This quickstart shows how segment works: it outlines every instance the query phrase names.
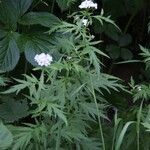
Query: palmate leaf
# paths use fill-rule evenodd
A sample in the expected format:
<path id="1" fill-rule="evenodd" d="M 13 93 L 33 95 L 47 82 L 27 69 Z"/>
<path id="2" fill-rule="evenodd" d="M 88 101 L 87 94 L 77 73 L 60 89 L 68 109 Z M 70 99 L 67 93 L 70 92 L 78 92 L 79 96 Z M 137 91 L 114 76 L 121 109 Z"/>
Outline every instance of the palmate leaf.
<path id="1" fill-rule="evenodd" d="M 58 117 L 65 122 L 66 126 L 68 124 L 66 116 L 65 116 L 63 111 L 61 110 L 61 106 L 57 105 L 58 104 L 48 103 L 47 108 L 47 112 L 46 113 L 51 116 L 53 111 L 53 115 L 56 117 Z"/>
<path id="2" fill-rule="evenodd" d="M 84 142 L 84 139 L 81 143 L 83 150 L 102 150 L 102 145 L 99 140 L 100 139 L 96 139 L 92 138 L 93 139 L 88 139 L 87 141 L 85 140 Z"/>
<path id="3" fill-rule="evenodd" d="M 146 85 L 142 84 L 144 85 L 140 85 L 141 90 L 138 90 L 138 86 L 136 90 L 135 88 L 134 100 L 133 98 L 134 102 L 138 100 L 144 99 L 144 100 L 148 101 L 150 97 L 150 85 Z"/>
<path id="4" fill-rule="evenodd" d="M 12 147 L 12 150 L 21 150 L 19 149 L 23 150 L 28 149 L 28 146 L 34 144 L 34 145 L 39 143 L 41 139 L 42 142 L 42 140 L 41 136 L 42 138 L 45 134 L 46 136 L 46 130 L 44 125 L 43 124 L 41 125 L 37 124 L 39 125 L 29 124 L 24 124 L 27 125 L 23 127 L 21 126 L 16 126 L 18 127 L 12 126 L 9 127 L 9 128 L 13 134 L 14 135 L 14 139 Z M 43 146 L 43 143 L 40 143 L 41 146 Z M 31 141 L 32 139 L 32 143 Z"/>
<path id="5" fill-rule="evenodd" d="M 80 105 L 81 108 L 86 115 L 95 119 L 96 119 L 97 115 L 98 116 L 96 108 L 95 103 L 90 102 L 90 103 L 85 102 L 81 102 Z M 101 117 L 106 119 L 107 118 L 105 114 L 104 113 L 104 109 L 107 107 L 103 104 L 99 104 L 98 106 L 99 108 L 99 112 Z"/>
<path id="6" fill-rule="evenodd" d="M 147 69 L 150 65 L 150 50 L 146 48 L 144 48 L 144 47 L 140 45 L 140 50 L 141 48 L 142 53 L 139 54 L 144 58 L 144 63 L 146 63 L 146 65 Z"/>
<path id="7" fill-rule="evenodd" d="M 26 100 L 16 101 L 12 98 L 8 97 L 3 97 L 5 98 L 5 102 L 4 99 L 2 104 L 0 104 L 0 118 L 4 119 L 5 122 L 12 122 L 16 121 L 21 118 L 25 117 L 29 115 L 27 102 Z"/>
<path id="8" fill-rule="evenodd" d="M 16 43 L 16 37 L 19 36 L 15 33 L 10 33 L 10 34 L 5 37 L 5 38 L 0 41 L 0 70 L 6 71 L 10 71 L 10 70 L 14 69 L 14 68 L 16 65 L 19 59 L 20 55 L 18 47 Z"/>
<path id="9" fill-rule="evenodd" d="M 7 128 L 1 121 L 0 123 L 0 149 L 3 150 L 7 149 L 12 143 L 13 141 L 13 137 L 11 133 Z"/>
<path id="10" fill-rule="evenodd" d="M 120 30 L 118 26 L 116 25 L 114 21 L 109 18 L 112 16 L 104 17 L 106 16 L 96 15 L 98 16 L 93 16 L 93 18 L 97 19 L 101 24 L 102 25 L 103 25 L 103 21 L 106 21 L 104 22 L 109 23 L 113 25 L 119 30 Z"/>
<path id="11" fill-rule="evenodd" d="M 78 114 L 75 115 L 77 116 L 69 118 L 69 122 L 68 126 L 63 126 L 63 128 L 61 130 L 61 136 L 67 140 L 71 141 L 75 140 L 79 141 L 86 140 L 88 139 L 86 129 L 86 127 L 89 127 L 86 121 L 83 120 L 86 118 L 82 118 L 85 116 L 81 116 Z"/>
<path id="12" fill-rule="evenodd" d="M 92 81 L 95 90 L 99 91 L 102 95 L 103 93 L 102 94 L 101 90 L 104 89 L 108 92 L 110 93 L 110 89 L 115 90 L 113 91 L 118 91 L 118 89 L 120 89 L 124 90 L 124 86 L 118 82 L 121 80 L 119 78 L 106 74 L 102 73 L 101 72 L 99 76 L 95 73 L 96 74 L 91 74 L 91 76 L 93 83 Z M 85 74 L 82 78 L 82 82 L 84 83 L 88 83 L 86 84 L 89 89 L 91 88 L 90 76 L 86 74 L 86 76 Z"/>

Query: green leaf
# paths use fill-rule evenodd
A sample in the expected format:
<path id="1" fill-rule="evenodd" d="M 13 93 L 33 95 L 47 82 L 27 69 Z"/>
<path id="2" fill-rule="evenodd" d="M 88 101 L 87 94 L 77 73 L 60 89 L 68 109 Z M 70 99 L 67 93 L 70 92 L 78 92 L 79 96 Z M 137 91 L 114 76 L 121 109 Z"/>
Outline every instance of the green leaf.
<path id="1" fill-rule="evenodd" d="M 17 9 L 17 10 L 19 14 L 19 16 L 21 16 L 28 10 L 31 5 L 33 1 L 34 0 L 12 0 Z M 9 0 L 9 1 L 10 1 L 11 0 Z"/>
<path id="2" fill-rule="evenodd" d="M 25 117 L 29 115 L 28 110 L 28 105 L 26 100 L 15 101 L 13 98 L 8 97 L 4 97 L 5 101 L 4 99 L 2 104 L 0 104 L 0 118 L 4 119 L 7 122 L 12 122 L 16 121 L 21 118 Z"/>
<path id="3" fill-rule="evenodd" d="M 69 8 L 70 6 L 70 5 L 74 2 L 78 0 L 57 0 L 55 1 L 59 4 L 58 5 L 61 9 L 63 11 Z"/>
<path id="4" fill-rule="evenodd" d="M 12 143 L 13 141 L 13 137 L 11 133 L 7 128 L 8 127 L 4 126 L 2 122 L 0 122 L 0 149 L 3 150 L 7 149 Z"/>
<path id="5" fill-rule="evenodd" d="M 0 29 L 0 39 L 4 38 L 6 36 L 7 32 L 3 30 Z"/>
<path id="6" fill-rule="evenodd" d="M 2 0 L 0 3 L 0 21 L 1 21 L 11 28 L 12 29 L 16 29 L 17 23 L 20 17 L 27 11 L 30 6 L 32 2 L 32 0 Z"/>
<path id="7" fill-rule="evenodd" d="M 17 64 L 17 63 L 19 60 L 20 55 L 18 47 L 16 43 L 15 37 L 13 33 L 12 33 L 6 37 L 2 40 L 0 42 L 0 70 L 6 71 L 10 71 L 10 70 L 14 69 L 14 68 Z"/>
<path id="8" fill-rule="evenodd" d="M 65 116 L 63 111 L 62 111 L 60 106 L 56 104 L 49 103 L 47 107 L 47 112 L 51 117 L 53 111 L 55 118 L 57 116 L 64 121 L 66 125 L 68 124 L 66 116 Z"/>
<path id="9" fill-rule="evenodd" d="M 116 59 L 120 57 L 120 48 L 118 46 L 114 45 L 108 45 L 106 49 L 108 52 L 111 58 Z"/>
<path id="10" fill-rule="evenodd" d="M 0 78 L 0 86 L 6 86 L 8 82 L 9 82 L 11 81 L 7 78 L 1 75 Z"/>
<path id="11" fill-rule="evenodd" d="M 129 50 L 125 48 L 121 48 L 121 57 L 125 60 L 131 60 L 133 57 L 133 55 L 130 50 Z"/>
<path id="12" fill-rule="evenodd" d="M 51 49 L 48 48 L 48 45 L 46 45 L 46 42 L 41 41 L 41 43 L 37 43 L 39 42 L 35 40 L 36 41 L 28 41 L 25 46 L 25 55 L 26 59 L 34 66 L 37 66 L 38 65 L 35 61 L 34 59 L 35 55 L 43 52 L 49 53 Z M 49 42 L 49 48 L 51 46 Z"/>
<path id="13" fill-rule="evenodd" d="M 96 139 L 92 138 L 94 139 L 82 140 L 81 143 L 83 150 L 102 150 L 102 146 L 100 145 L 102 145 L 99 140 L 100 139 Z"/>
<path id="14" fill-rule="evenodd" d="M 37 64 L 34 59 L 35 55 L 37 54 L 44 53 L 42 52 L 47 53 L 52 54 L 54 59 L 58 57 L 59 53 L 58 55 L 57 50 L 54 46 L 53 40 L 53 36 L 45 35 L 44 34 L 39 32 L 40 33 L 32 34 L 28 34 L 30 35 L 24 34 L 23 34 L 19 37 L 18 41 L 18 45 L 21 50 L 21 52 L 25 52 L 25 56 L 28 61 L 34 66 L 37 66 Z"/>
<path id="15" fill-rule="evenodd" d="M 115 147 L 116 145 L 115 150 L 120 150 L 121 145 L 123 141 L 123 139 L 125 135 L 125 133 L 126 133 L 129 126 L 135 122 L 133 121 L 129 121 L 131 122 L 127 122 L 124 126 L 117 140 L 116 139 L 116 143 Z"/>
<path id="16" fill-rule="evenodd" d="M 130 34 L 125 34 L 121 35 L 118 39 L 118 43 L 120 47 L 129 46 L 127 45 L 131 44 L 132 40 L 132 38 Z"/>
<path id="17" fill-rule="evenodd" d="M 146 67 L 149 68 L 150 64 L 150 50 L 146 48 L 144 48 L 144 47 L 140 45 L 140 50 L 141 48 L 142 53 L 139 54 L 144 58 L 144 62 L 146 63 Z"/>
<path id="18" fill-rule="evenodd" d="M 19 23 L 25 25 L 36 25 L 38 24 L 45 27 L 49 27 L 49 28 L 57 25 L 61 23 L 61 22 L 57 17 L 52 14 L 45 12 L 30 12 L 26 14 L 20 19 Z"/>
<path id="19" fill-rule="evenodd" d="M 111 24 L 109 24 L 105 23 L 103 26 L 105 34 L 112 39 L 116 41 L 118 41 L 120 32 L 116 27 Z"/>
<path id="20" fill-rule="evenodd" d="M 120 31 L 119 27 L 116 25 L 114 21 L 109 18 L 112 16 L 107 16 L 107 17 L 99 15 L 95 16 L 92 17 L 96 19 L 101 23 L 102 26 L 103 24 L 103 20 L 105 22 L 113 25 Z"/>

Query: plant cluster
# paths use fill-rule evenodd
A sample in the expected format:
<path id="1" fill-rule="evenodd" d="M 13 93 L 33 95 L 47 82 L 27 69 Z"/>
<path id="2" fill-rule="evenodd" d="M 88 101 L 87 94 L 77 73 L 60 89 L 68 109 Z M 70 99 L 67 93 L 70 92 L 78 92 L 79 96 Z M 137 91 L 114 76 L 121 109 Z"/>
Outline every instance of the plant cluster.
<path id="1" fill-rule="evenodd" d="M 127 32 L 133 19 L 141 8 L 143 3 L 139 0 L 132 0 L 133 6 L 130 6 L 128 1 L 124 2 L 131 8 L 127 11 L 112 9 L 116 2 L 113 0 L 109 5 L 107 1 L 102 2 L 106 5 L 102 8 L 98 1 L 87 0 L 83 1 L 77 0 L 54 0 L 50 1 L 42 0 L 2 0 L 0 3 L 0 99 L 0 150 L 100 150 L 150 150 L 150 107 L 149 103 L 150 93 L 150 85 L 143 80 L 140 82 L 132 77 L 127 85 L 118 77 L 112 75 L 113 66 L 117 63 L 141 63 L 141 60 L 133 60 L 134 55 L 129 48 L 133 40 L 132 36 Z M 132 14 L 124 30 L 118 27 L 114 21 L 121 16 L 121 12 L 125 16 L 127 12 Z M 147 70 L 150 66 L 150 50 L 140 46 L 140 54 L 146 65 Z M 110 67 L 106 70 L 108 60 L 112 60 Z M 120 0 L 116 3 L 121 7 L 124 0 Z M 109 41 L 107 45 L 102 40 L 103 38 Z M 109 7 L 111 3 L 113 3 L 111 10 Z"/>

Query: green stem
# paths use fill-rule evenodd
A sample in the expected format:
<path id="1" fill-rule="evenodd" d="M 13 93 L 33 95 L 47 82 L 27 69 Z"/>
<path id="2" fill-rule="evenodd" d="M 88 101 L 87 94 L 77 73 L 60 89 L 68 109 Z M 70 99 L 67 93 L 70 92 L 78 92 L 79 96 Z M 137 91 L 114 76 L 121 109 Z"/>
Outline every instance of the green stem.
<path id="1" fill-rule="evenodd" d="M 58 129 L 58 133 L 56 143 L 56 148 L 54 149 L 59 150 L 60 148 L 60 129 L 61 131 L 60 126 L 59 124 Z"/>
<path id="2" fill-rule="evenodd" d="M 102 143 L 103 150 L 106 150 L 105 146 L 104 135 L 103 137 L 102 123 L 100 117 L 98 105 L 96 98 L 95 91 L 94 90 L 93 83 L 91 77 L 90 77 L 92 89 L 92 92 L 95 104 L 98 116 L 99 129 L 100 131 Z"/>
<path id="3" fill-rule="evenodd" d="M 42 1 L 40 0 L 32 6 L 30 10 L 31 11 Z"/>
<path id="4" fill-rule="evenodd" d="M 129 19 L 128 23 L 126 25 L 124 30 L 124 34 L 127 33 L 129 27 L 131 23 L 131 22 L 136 14 L 136 10 L 131 16 Z"/>
<path id="5" fill-rule="evenodd" d="M 137 150 L 140 150 L 140 126 L 141 116 L 143 103 L 143 100 L 142 100 L 139 111 L 138 110 L 137 117 L 137 122 L 136 126 L 137 134 Z"/>
<path id="6" fill-rule="evenodd" d="M 54 8 L 55 0 L 52 1 L 51 13 L 53 13 Z"/>

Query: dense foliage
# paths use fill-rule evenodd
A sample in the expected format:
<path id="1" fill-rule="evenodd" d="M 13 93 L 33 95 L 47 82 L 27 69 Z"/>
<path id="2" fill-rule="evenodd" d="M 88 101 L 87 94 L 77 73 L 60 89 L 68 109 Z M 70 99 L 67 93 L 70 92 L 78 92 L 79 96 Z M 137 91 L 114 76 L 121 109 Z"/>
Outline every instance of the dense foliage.
<path id="1" fill-rule="evenodd" d="M 86 0 L 2 0 L 0 2 L 0 150 L 150 150 L 150 105 L 149 101 L 150 97 L 150 58 L 149 39 L 150 23 L 147 22 L 150 15 L 149 9 L 150 5 L 148 0 L 94 0 L 96 1 Z"/>

